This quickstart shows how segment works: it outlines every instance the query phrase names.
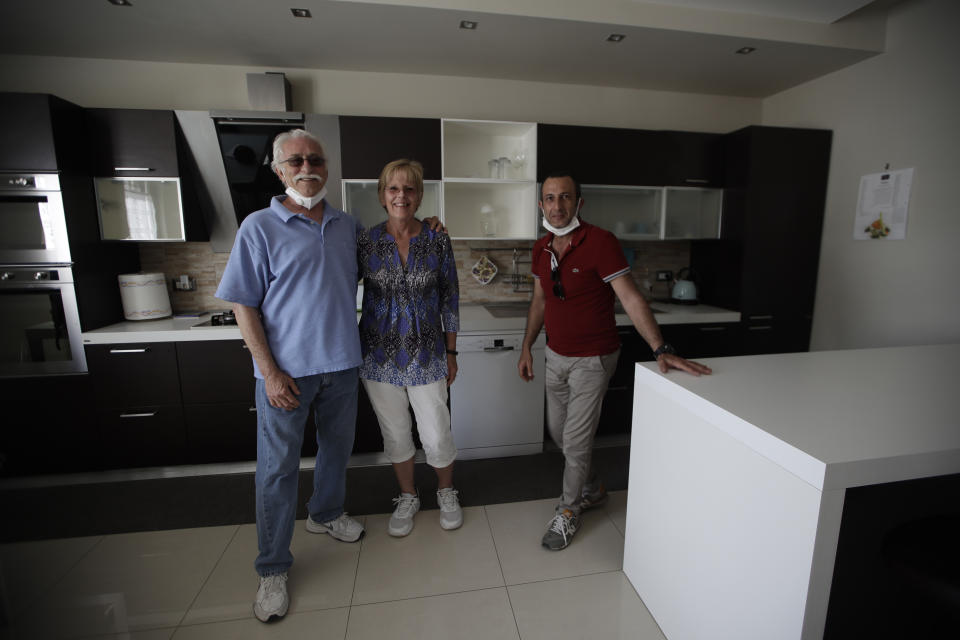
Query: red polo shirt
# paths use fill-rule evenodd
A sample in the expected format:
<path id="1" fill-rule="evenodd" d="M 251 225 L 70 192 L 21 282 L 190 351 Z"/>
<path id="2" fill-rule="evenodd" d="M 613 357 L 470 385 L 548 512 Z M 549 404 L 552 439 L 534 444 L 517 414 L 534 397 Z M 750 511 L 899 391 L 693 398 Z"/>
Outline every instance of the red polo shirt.
<path id="1" fill-rule="evenodd" d="M 552 350 L 564 356 L 577 357 L 603 355 L 616 351 L 620 346 L 615 320 L 614 308 L 615 294 L 609 282 L 616 277 L 629 273 L 629 267 L 618 240 L 611 232 L 582 221 L 580 227 L 574 231 L 571 246 L 559 261 L 560 280 L 566 297 L 562 301 L 554 294 L 551 276 L 551 250 L 548 245 L 554 236 L 550 233 L 536 242 L 532 251 L 532 272 L 539 280 L 545 296 L 545 312 L 544 321 L 548 344 Z"/>

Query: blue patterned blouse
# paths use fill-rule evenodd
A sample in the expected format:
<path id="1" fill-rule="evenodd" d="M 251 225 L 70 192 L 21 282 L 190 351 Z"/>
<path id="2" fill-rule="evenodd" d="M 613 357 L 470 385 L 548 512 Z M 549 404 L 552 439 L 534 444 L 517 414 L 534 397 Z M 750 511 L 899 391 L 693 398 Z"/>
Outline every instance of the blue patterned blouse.
<path id="1" fill-rule="evenodd" d="M 445 332 L 457 332 L 459 328 L 459 296 L 457 271 L 449 235 L 432 231 L 424 224 L 418 236 L 411 238 L 406 266 L 402 261 L 394 238 L 388 233 L 385 222 L 358 234 L 358 261 L 364 284 L 360 333 L 363 361 L 359 371 L 362 378 L 400 386 L 424 385 L 447 377 Z"/>

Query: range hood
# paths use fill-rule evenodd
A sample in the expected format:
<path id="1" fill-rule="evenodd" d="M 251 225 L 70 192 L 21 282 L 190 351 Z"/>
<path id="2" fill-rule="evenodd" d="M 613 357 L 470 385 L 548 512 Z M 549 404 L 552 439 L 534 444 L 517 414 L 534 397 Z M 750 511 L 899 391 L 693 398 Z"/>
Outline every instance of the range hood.
<path id="1" fill-rule="evenodd" d="M 207 196 L 202 203 L 213 252 L 227 252 L 231 250 L 239 223 L 250 213 L 268 206 L 271 197 L 282 193 L 284 188 L 269 166 L 272 159 L 272 141 L 280 132 L 295 128 L 303 128 L 315 135 L 323 142 L 328 161 L 328 202 L 341 209 L 340 137 L 338 117 L 282 111 L 187 111 L 179 110 L 175 112 L 199 172 Z"/>

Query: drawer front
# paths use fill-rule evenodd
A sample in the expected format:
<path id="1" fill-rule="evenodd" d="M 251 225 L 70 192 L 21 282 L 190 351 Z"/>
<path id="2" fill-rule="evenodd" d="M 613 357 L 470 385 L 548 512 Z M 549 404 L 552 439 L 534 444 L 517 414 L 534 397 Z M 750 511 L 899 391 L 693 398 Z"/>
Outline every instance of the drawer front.
<path id="1" fill-rule="evenodd" d="M 178 405 L 133 406 L 125 409 L 104 410 L 99 413 L 101 435 L 104 446 L 105 466 L 112 468 L 125 468 L 149 466 L 161 466 L 181 464 L 185 461 L 185 448 L 186 440 L 182 408 Z"/>
<path id="2" fill-rule="evenodd" d="M 188 405 L 183 408 L 186 426 L 188 458 L 191 463 L 201 463 L 247 461 L 256 461 L 256 442 L 257 414 L 252 398 L 246 403 Z"/>
<path id="3" fill-rule="evenodd" d="M 176 348 L 179 365 L 182 396 L 184 404 L 216 403 L 254 403 L 255 382 L 251 354 L 242 340 L 219 340 L 215 341 L 183 342 L 177 343 Z"/>
<path id="4" fill-rule="evenodd" d="M 180 404 L 180 394 L 175 347 L 172 342 L 102 345 L 87 345 L 86 352 L 89 372 L 94 386 L 97 403 L 100 408 L 122 408 L 131 406 Z"/>

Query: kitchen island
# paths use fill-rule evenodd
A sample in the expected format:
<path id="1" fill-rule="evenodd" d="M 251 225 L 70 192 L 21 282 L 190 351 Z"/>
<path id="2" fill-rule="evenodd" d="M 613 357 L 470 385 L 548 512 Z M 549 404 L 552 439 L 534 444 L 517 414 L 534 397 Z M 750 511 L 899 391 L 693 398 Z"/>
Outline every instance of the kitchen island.
<path id="1" fill-rule="evenodd" d="M 839 538 L 847 493 L 894 483 L 960 473 L 960 439 L 955 396 L 960 378 L 955 363 L 960 356 L 960 345 L 925 346 L 735 357 L 706 360 L 715 374 L 698 378 L 674 372 L 662 376 L 653 364 L 637 364 L 636 371 L 624 571 L 669 640 L 708 638 L 820 638 L 824 634 Z"/>

